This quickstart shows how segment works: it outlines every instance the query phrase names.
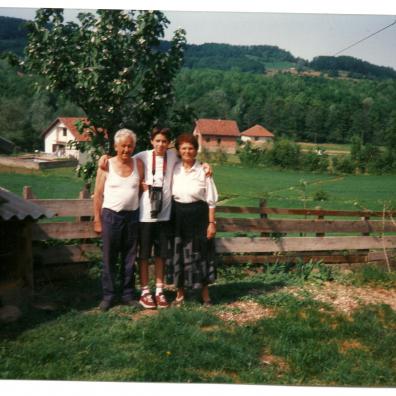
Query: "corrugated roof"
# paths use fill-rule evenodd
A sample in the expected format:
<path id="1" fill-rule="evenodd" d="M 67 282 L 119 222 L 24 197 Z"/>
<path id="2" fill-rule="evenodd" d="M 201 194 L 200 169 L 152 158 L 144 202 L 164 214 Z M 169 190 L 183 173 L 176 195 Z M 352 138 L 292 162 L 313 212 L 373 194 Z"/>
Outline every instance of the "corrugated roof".
<path id="1" fill-rule="evenodd" d="M 195 131 L 204 135 L 211 135 L 232 136 L 240 136 L 240 132 L 236 121 L 232 120 L 198 119 L 196 122 L 196 127 Z"/>
<path id="2" fill-rule="evenodd" d="M 35 220 L 40 219 L 45 217 L 49 218 L 53 217 L 55 213 L 25 199 L 1 187 L 0 188 L 0 219 L 7 221 L 10 220 L 24 220 L 29 218 Z"/>
<path id="3" fill-rule="evenodd" d="M 242 132 L 241 135 L 245 136 L 256 137 L 274 137 L 274 135 L 269 131 L 265 128 L 260 125 L 257 124 L 252 127 Z"/>
<path id="4" fill-rule="evenodd" d="M 5 138 L 0 136 L 0 152 L 7 153 L 5 154 L 10 154 L 13 152 L 15 145 L 13 142 Z"/>

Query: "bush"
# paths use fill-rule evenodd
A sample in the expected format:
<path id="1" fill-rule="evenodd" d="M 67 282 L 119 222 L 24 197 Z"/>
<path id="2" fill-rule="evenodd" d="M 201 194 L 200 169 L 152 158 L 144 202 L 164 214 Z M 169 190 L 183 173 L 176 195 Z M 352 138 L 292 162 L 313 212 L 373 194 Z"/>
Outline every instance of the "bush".
<path id="1" fill-rule="evenodd" d="M 314 201 L 328 201 L 330 197 L 328 193 L 322 190 L 319 190 L 314 193 L 313 198 Z"/>
<path id="2" fill-rule="evenodd" d="M 221 165 L 225 164 L 227 161 L 227 155 L 224 151 L 220 149 L 220 150 L 215 151 L 212 156 L 212 158 L 213 162 L 214 162 Z"/>
<path id="3" fill-rule="evenodd" d="M 352 160 L 350 156 L 342 156 L 341 158 L 335 157 L 333 157 L 332 163 L 334 171 L 337 173 L 344 173 L 349 174 L 354 173 L 355 169 L 355 164 Z"/>
<path id="4" fill-rule="evenodd" d="M 268 160 L 270 164 L 284 168 L 298 168 L 300 164 L 301 154 L 299 145 L 293 142 L 286 139 L 282 139 L 275 142 L 272 149 L 268 153 Z"/>
<path id="5" fill-rule="evenodd" d="M 301 156 L 301 165 L 302 169 L 309 171 L 311 171 L 326 172 L 328 168 L 329 164 L 328 156 L 325 154 L 321 154 L 321 155 L 317 153 L 311 149 L 306 153 L 302 153 Z"/>
<path id="6" fill-rule="evenodd" d="M 237 154 L 242 165 L 252 166 L 256 166 L 265 162 L 266 152 L 267 151 L 263 148 L 253 146 L 249 140 L 247 143 L 237 149 Z"/>

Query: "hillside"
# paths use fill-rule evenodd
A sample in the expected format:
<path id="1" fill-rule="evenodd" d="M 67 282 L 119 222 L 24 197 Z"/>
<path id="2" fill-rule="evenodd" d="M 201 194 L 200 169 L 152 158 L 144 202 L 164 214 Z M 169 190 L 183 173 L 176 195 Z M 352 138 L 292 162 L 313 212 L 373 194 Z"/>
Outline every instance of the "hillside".
<path id="1" fill-rule="evenodd" d="M 27 32 L 23 25 L 28 21 L 18 18 L 6 17 L 0 16 L 0 53 L 7 51 L 11 51 L 21 56 L 27 40 Z"/>
<path id="2" fill-rule="evenodd" d="M 332 77 L 344 76 L 355 78 L 374 78 L 379 79 L 396 78 L 396 71 L 389 67 L 378 66 L 362 60 L 346 56 L 333 57 L 321 56 L 314 58 L 311 62 L 295 56 L 288 51 L 275 46 L 265 45 L 246 45 L 242 46 L 217 43 L 207 43 L 199 45 L 187 44 L 185 53 L 184 66 L 189 69 L 200 69 L 233 70 L 256 73 L 275 72 L 279 70 L 295 70 L 313 75 L 317 73 L 324 73 Z M 11 51 L 21 56 L 25 45 L 27 32 L 23 25 L 27 20 L 0 16 L 0 54 L 5 51 Z M 162 40 L 161 47 L 166 50 L 171 43 Z"/>

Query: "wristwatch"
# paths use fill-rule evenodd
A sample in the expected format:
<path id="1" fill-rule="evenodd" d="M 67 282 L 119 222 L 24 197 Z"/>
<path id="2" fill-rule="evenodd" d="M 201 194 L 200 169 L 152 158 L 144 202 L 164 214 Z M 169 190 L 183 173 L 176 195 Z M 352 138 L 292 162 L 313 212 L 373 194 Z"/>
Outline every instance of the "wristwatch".
<path id="1" fill-rule="evenodd" d="M 209 221 L 209 225 L 210 224 L 212 223 L 216 225 L 218 223 L 215 221 Z"/>

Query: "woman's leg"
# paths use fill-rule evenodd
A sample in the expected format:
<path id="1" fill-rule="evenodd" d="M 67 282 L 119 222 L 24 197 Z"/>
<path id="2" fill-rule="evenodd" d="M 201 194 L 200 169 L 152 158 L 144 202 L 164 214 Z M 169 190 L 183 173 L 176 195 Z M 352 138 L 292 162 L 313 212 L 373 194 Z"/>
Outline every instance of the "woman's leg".
<path id="1" fill-rule="evenodd" d="M 203 303 L 209 303 L 211 302 L 210 298 L 208 285 L 204 285 L 202 288 L 201 294 Z"/>

